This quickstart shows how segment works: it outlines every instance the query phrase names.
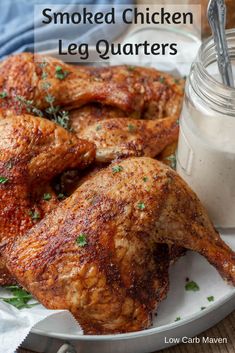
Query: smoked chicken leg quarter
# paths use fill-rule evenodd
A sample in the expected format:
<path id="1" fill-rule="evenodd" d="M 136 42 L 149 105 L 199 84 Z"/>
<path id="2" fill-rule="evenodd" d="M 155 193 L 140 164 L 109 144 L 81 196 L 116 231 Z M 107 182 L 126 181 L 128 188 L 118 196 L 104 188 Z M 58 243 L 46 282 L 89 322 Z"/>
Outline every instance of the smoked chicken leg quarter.
<path id="1" fill-rule="evenodd" d="M 50 200 L 45 206 L 42 202 L 43 195 L 47 190 L 52 179 L 67 169 L 78 168 L 84 168 L 94 160 L 95 154 L 95 146 L 91 143 L 87 141 L 79 139 L 73 134 L 67 131 L 55 123 L 45 119 L 28 115 L 16 116 L 13 114 L 7 118 L 2 118 L 0 113 L 0 174 L 2 182 L 0 184 L 0 200 L 1 204 L 0 217 L 0 285 L 9 285 L 15 282 L 5 265 L 4 251 L 7 245 L 23 234 L 30 228 L 32 228 L 39 219 L 43 218 L 45 213 L 49 213 L 51 208 L 56 206 L 58 202 L 56 196 L 53 203 L 52 192 L 50 189 Z"/>
<path id="2" fill-rule="evenodd" d="M 6 257 L 8 270 L 17 278 L 18 282 L 33 294 L 42 304 L 51 309 L 69 309 L 81 325 L 86 334 L 100 334 L 128 332 L 144 329 L 151 325 L 151 318 L 159 303 L 165 296 L 168 284 L 168 273 L 167 244 L 181 246 L 202 254 L 217 269 L 225 280 L 235 285 L 235 254 L 222 240 L 210 221 L 204 208 L 194 193 L 174 171 L 162 163 L 148 157 L 136 157 L 113 163 L 84 182 L 74 193 L 27 233 L 8 246 Z"/>

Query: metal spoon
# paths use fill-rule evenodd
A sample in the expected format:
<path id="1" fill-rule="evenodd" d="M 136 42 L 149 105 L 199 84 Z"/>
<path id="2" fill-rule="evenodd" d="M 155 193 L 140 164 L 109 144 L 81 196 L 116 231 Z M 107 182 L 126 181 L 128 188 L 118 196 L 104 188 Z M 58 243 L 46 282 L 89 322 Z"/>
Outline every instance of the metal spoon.
<path id="1" fill-rule="evenodd" d="M 225 31 L 226 23 L 226 6 L 223 0 L 210 0 L 207 13 L 209 23 L 211 27 L 216 49 L 217 54 L 217 58 L 219 70 L 222 78 L 222 82 L 227 86 L 234 87 L 234 83 L 232 67 L 228 51 L 228 48 Z"/>

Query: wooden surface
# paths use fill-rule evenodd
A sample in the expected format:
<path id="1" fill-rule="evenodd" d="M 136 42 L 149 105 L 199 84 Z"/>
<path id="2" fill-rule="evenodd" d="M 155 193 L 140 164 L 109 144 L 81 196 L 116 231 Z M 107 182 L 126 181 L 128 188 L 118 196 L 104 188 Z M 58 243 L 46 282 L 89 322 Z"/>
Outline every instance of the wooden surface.
<path id="1" fill-rule="evenodd" d="M 216 337 L 225 338 L 229 339 L 227 344 L 181 344 L 177 346 L 157 352 L 160 353 L 235 353 L 235 312 L 229 316 L 221 322 L 216 326 L 212 328 L 197 337 L 210 337 L 214 338 Z M 19 349 L 17 353 L 32 353 L 23 349 Z M 96 353 L 102 353 L 101 351 Z"/>

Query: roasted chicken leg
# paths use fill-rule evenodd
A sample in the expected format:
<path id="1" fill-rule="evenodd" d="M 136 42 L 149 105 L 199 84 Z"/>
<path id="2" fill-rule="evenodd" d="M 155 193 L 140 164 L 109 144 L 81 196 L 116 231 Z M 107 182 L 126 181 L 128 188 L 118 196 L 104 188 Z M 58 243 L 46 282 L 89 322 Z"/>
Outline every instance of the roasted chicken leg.
<path id="1" fill-rule="evenodd" d="M 81 140 L 61 127 L 45 119 L 26 115 L 19 117 L 14 116 L 4 119 L 0 119 L 0 148 L 1 152 L 0 157 L 0 198 L 1 202 L 0 219 L 0 285 L 9 282 L 9 278 L 5 270 L 4 261 L 1 257 L 7 244 L 13 240 L 15 236 L 22 235 L 25 231 L 33 226 L 39 217 L 38 205 L 35 205 L 31 195 L 39 189 L 46 192 L 46 188 L 45 183 L 49 182 L 54 176 L 69 168 L 78 168 L 86 166 L 94 159 L 95 151 L 94 145 L 86 141 Z M 40 207 L 43 212 L 49 212 L 51 203 L 46 205 L 40 202 Z"/>
<path id="2" fill-rule="evenodd" d="M 11 109 L 18 113 L 24 109 L 28 109 L 31 104 L 38 109 L 44 110 L 50 108 L 50 104 L 53 99 L 53 106 L 59 106 L 65 109 L 74 109 L 91 102 L 98 102 L 108 106 L 112 106 L 129 114 L 133 113 L 151 118 L 178 115 L 181 108 L 183 93 L 183 80 L 176 80 L 169 75 L 165 74 L 153 69 L 135 68 L 130 68 L 127 66 L 105 68 L 89 68 L 72 66 L 64 63 L 51 57 L 44 57 L 27 53 L 23 53 L 10 57 L 0 64 L 0 90 L 3 94 L 3 98 L 0 99 L 0 106 L 6 110 Z M 25 104 L 22 105 L 22 97 Z"/>
<path id="3" fill-rule="evenodd" d="M 178 124 L 176 118 L 169 118 L 153 120 L 139 120 L 124 118 L 103 120 L 95 123 L 83 129 L 78 135 L 82 138 L 95 143 L 97 148 L 96 155 L 96 161 L 104 163 L 109 162 L 117 158 L 125 158 L 131 156 L 141 156 L 156 157 L 159 153 L 163 151 L 165 147 L 178 140 Z"/>
<path id="4" fill-rule="evenodd" d="M 165 287 L 163 279 L 164 265 L 162 259 L 157 262 L 155 252 L 158 243 L 176 244 L 198 252 L 207 258 L 226 280 L 235 285 L 235 254 L 222 240 L 212 225 L 205 210 L 196 196 L 179 176 L 169 167 L 151 158 L 142 157 L 127 159 L 119 163 L 114 163 L 97 173 L 81 185 L 71 196 L 26 234 L 7 248 L 7 265 L 11 273 L 15 275 L 21 285 L 28 289 L 34 296 L 48 308 L 70 310 L 82 326 L 86 333 L 112 333 L 134 331 L 146 328 L 150 325 L 152 313 L 161 299 Z"/>

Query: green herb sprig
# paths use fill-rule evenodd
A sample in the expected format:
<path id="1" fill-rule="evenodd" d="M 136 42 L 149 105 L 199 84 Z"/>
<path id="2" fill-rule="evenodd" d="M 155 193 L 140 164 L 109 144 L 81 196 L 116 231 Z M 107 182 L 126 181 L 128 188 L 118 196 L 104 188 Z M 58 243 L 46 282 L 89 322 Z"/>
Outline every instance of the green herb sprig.
<path id="1" fill-rule="evenodd" d="M 33 101 L 32 100 L 28 100 L 23 97 L 24 96 L 17 95 L 15 98 L 19 103 L 20 101 L 21 107 L 25 106 L 28 113 L 32 113 L 40 117 L 43 117 L 44 113 L 33 105 Z"/>
<path id="2" fill-rule="evenodd" d="M 68 111 L 61 110 L 60 106 L 54 106 L 55 101 L 55 97 L 51 94 L 49 90 L 51 86 L 51 83 L 47 81 L 48 75 L 45 69 L 47 65 L 47 61 L 43 61 L 43 62 L 39 64 L 42 70 L 42 81 L 43 79 L 42 87 L 45 92 L 45 100 L 50 106 L 43 111 L 39 109 L 33 104 L 33 100 L 27 100 L 25 97 L 18 95 L 14 99 L 20 103 L 21 107 L 25 107 L 27 112 L 36 115 L 40 117 L 45 117 L 61 126 L 67 130 L 72 131 L 70 124 L 70 119 Z M 60 79 L 65 78 L 70 72 L 63 71 L 61 67 L 57 66 L 56 69 L 56 77 Z M 0 94 L 0 98 L 5 98 L 7 93 L 2 92 L 2 97 Z"/>
<path id="3" fill-rule="evenodd" d="M 18 286 L 14 285 L 15 286 L 9 286 L 3 287 L 6 289 L 10 291 L 12 295 L 10 298 L 6 298 L 2 297 L 0 299 L 9 304 L 12 305 L 18 309 L 29 308 L 30 308 L 38 304 L 39 303 L 28 304 L 28 303 L 33 297 L 32 295 L 23 289 Z"/>
<path id="4" fill-rule="evenodd" d="M 42 87 L 44 90 L 46 95 L 45 96 L 45 100 L 48 104 L 49 102 L 49 106 L 46 110 L 46 113 L 49 119 L 53 121 L 61 126 L 66 129 L 71 131 L 70 123 L 70 119 L 68 111 L 62 110 L 61 110 L 60 106 L 56 105 L 57 106 L 54 105 L 55 99 L 55 97 L 51 94 L 49 90 L 51 86 L 50 82 L 46 81 L 48 76 L 46 70 L 45 72 L 46 65 L 47 67 L 47 63 L 45 60 L 39 65 L 42 69 L 42 78 L 43 82 Z M 70 72 L 64 71 L 63 71 L 62 67 L 58 66 L 56 66 L 56 74 L 55 72 L 56 77 L 60 79 L 61 80 L 65 78 L 69 73 Z"/>

